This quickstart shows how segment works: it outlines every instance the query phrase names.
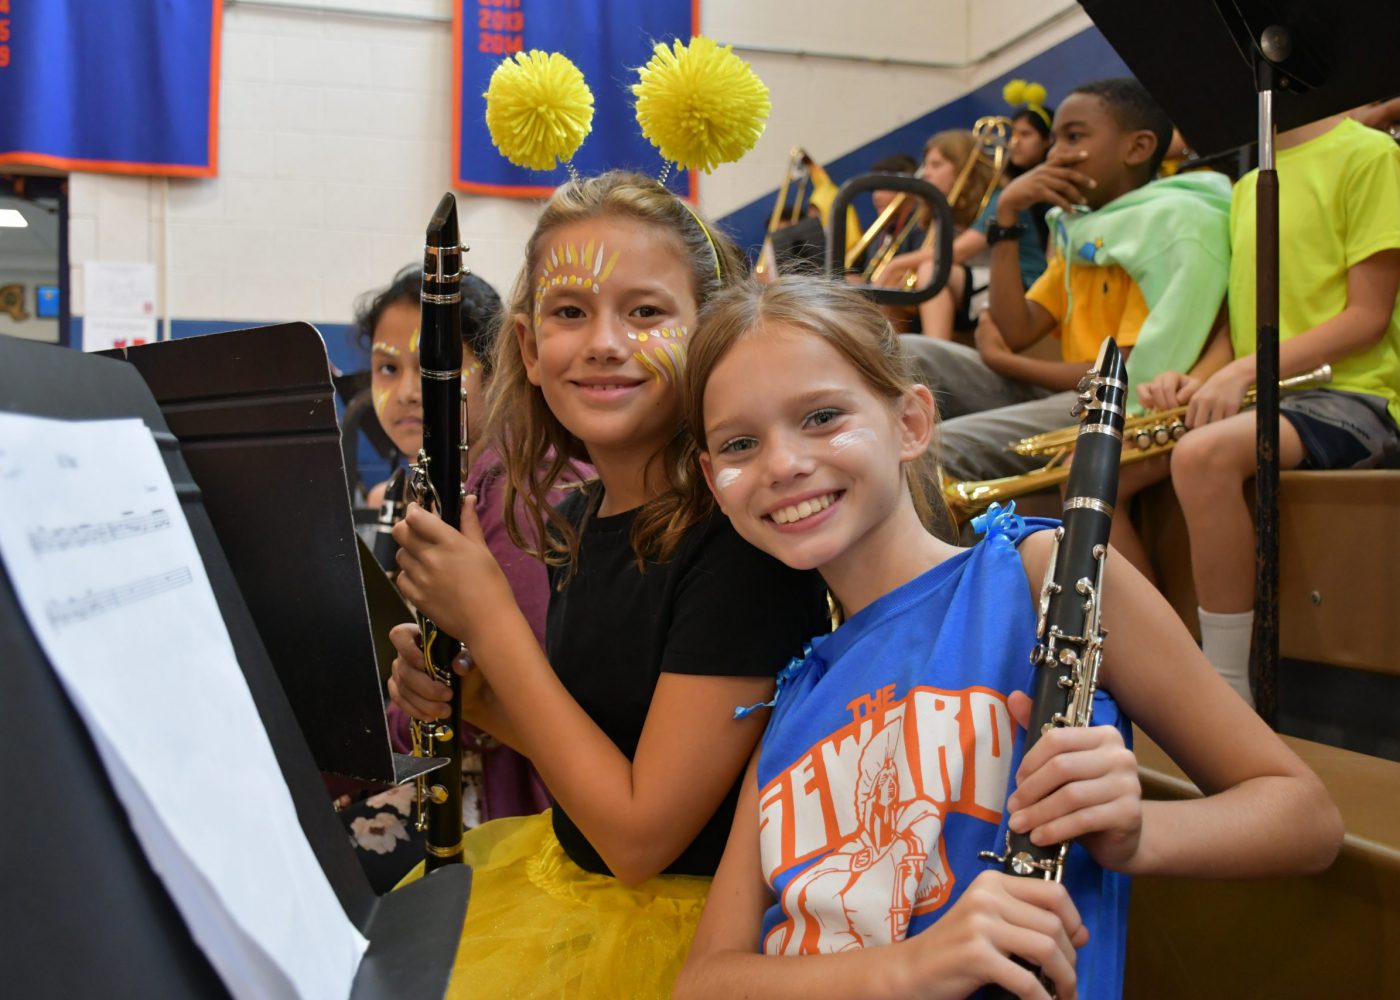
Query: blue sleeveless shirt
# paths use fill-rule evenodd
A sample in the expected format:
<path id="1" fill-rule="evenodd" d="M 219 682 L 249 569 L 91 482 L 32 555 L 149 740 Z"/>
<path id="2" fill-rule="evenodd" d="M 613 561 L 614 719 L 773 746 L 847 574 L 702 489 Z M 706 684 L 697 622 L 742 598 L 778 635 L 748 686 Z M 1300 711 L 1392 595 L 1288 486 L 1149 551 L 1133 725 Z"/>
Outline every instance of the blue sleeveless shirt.
<path id="1" fill-rule="evenodd" d="M 1003 851 L 1006 832 L 1004 809 L 1023 750 L 1024 732 L 1016 726 L 1007 706 L 1009 691 L 1029 689 L 1036 613 L 1017 545 L 1023 537 L 1057 522 L 1019 517 L 1008 509 L 987 518 L 987 538 L 864 608 L 833 633 L 813 640 L 805 656 L 784 670 L 758 760 L 761 864 L 775 901 L 764 916 L 762 950 L 770 954 L 828 953 L 895 942 L 925 929 L 947 911 L 977 874 L 994 866 L 978 858 L 979 850 Z M 1091 934 L 1076 963 L 1081 998 L 1121 997 L 1130 879 L 1100 867 L 1078 843 L 1068 854 L 1065 884 Z M 1093 723 L 1116 726 L 1131 747 L 1130 725 L 1105 691 L 1095 697 Z"/>

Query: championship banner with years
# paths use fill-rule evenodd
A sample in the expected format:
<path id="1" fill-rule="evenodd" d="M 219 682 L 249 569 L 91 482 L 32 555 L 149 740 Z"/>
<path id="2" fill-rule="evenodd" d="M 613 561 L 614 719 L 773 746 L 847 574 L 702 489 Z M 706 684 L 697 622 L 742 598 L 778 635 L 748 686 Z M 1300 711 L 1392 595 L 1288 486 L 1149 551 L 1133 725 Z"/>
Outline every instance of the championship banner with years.
<path id="1" fill-rule="evenodd" d="M 198 177 L 214 176 L 217 171 L 217 116 L 222 0 L 0 0 L 0 164 L 22 164 L 63 170 Z"/>
<path id="2" fill-rule="evenodd" d="M 580 69 L 594 97 L 593 129 L 572 161 L 580 174 L 589 175 L 616 168 L 629 168 L 657 177 L 663 165 L 659 152 L 641 135 L 630 87 L 638 81 L 636 70 L 651 59 L 653 44 L 687 40 L 699 31 L 699 0 L 472 0 L 458 0 L 454 12 L 454 184 L 465 191 L 494 196 L 544 198 L 569 177 L 562 165 L 551 171 L 534 171 L 512 165 L 492 145 L 485 121 L 485 92 L 495 67 L 514 53 L 534 49 L 563 53 Z M 697 190 L 693 172 L 671 170 L 670 189 L 694 199 Z"/>

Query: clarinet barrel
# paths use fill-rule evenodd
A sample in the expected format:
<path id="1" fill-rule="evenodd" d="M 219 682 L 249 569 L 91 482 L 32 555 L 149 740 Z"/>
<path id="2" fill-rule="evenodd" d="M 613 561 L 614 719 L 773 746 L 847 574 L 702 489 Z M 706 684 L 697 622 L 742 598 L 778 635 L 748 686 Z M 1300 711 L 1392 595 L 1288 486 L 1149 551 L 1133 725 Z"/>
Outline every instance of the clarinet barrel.
<path id="1" fill-rule="evenodd" d="M 442 197 L 427 228 L 422 284 L 419 350 L 422 378 L 423 444 L 413 470 L 411 491 L 415 500 L 454 529 L 460 527 L 466 435 L 464 394 L 461 382 L 463 357 L 460 305 L 464 247 L 460 244 L 455 198 L 450 192 Z M 463 829 L 462 814 L 461 745 L 456 731 L 461 721 L 461 690 L 451 665 L 461 649 L 461 642 L 418 613 L 426 671 L 452 688 L 451 713 L 442 721 L 413 723 L 414 754 L 447 758 L 447 764 L 417 779 L 417 825 L 426 835 L 426 870 L 461 861 Z"/>
<path id="2" fill-rule="evenodd" d="M 1027 754 L 1043 734 L 1055 728 L 1090 725 L 1104 635 L 1100 625 L 1101 597 L 1110 526 L 1117 493 L 1127 380 L 1121 353 L 1111 338 L 1103 343 L 1094 368 L 1080 383 L 1076 413 L 1081 419 L 1064 504 L 1063 524 L 1057 528 L 1049 566 L 1040 592 L 1036 642 L 1030 657 L 1035 668 L 1031 693 L 1033 704 L 1025 745 Z M 1062 881 L 1069 844 L 1035 845 L 1027 835 L 1008 831 L 1004 854 L 984 852 L 983 857 L 997 862 L 1012 876 Z M 985 995 L 1000 998 L 1013 994 L 991 987 Z"/>

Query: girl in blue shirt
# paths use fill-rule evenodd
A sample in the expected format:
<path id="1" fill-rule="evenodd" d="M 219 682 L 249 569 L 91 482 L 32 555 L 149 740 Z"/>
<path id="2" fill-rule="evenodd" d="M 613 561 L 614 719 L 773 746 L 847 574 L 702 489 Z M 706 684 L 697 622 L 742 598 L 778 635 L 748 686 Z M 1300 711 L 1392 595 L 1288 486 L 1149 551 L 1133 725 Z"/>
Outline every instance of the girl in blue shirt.
<path id="1" fill-rule="evenodd" d="M 1102 619 L 1110 636 L 1092 727 L 1052 730 L 1023 758 L 1019 733 L 1029 717 L 1029 652 L 1035 640 L 1033 602 L 1051 552 L 1051 523 L 993 511 L 980 544 L 963 550 L 929 533 L 929 448 L 936 420 L 929 390 L 909 381 L 896 339 L 878 310 L 847 289 L 786 278 L 767 287 L 729 291 L 709 307 L 691 344 L 686 396 L 706 481 L 740 536 L 794 568 L 819 570 L 847 620 L 783 671 L 767 730 L 749 769 L 725 853 L 677 992 L 681 996 L 885 996 L 964 997 L 993 982 L 1023 997 L 1045 998 L 1045 988 L 1015 957 L 1045 969 L 1060 998 L 1121 996 L 1129 874 L 1260 877 L 1327 867 L 1340 844 L 1341 821 L 1322 784 L 1217 677 L 1163 599 L 1120 558 L 1111 558 Z M 1206 794 L 1196 801 L 1143 802 L 1126 714 L 1168 751 Z M 1002 845 L 1007 825 L 1042 844 L 1074 840 L 1064 884 L 1006 876 L 977 854 Z"/>

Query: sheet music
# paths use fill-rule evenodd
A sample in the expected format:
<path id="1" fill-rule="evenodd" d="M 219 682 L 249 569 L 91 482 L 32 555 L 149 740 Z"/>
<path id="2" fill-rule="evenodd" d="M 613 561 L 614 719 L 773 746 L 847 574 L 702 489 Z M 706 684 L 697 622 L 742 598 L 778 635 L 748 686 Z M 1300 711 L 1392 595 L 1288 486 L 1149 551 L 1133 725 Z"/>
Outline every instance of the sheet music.
<path id="1" fill-rule="evenodd" d="M 153 437 L 140 420 L 66 422 L 0 413 L 0 552 L 25 614 L 78 712 L 84 719 L 151 866 L 161 877 L 195 938 L 234 997 L 346 998 L 367 943 L 344 913 L 301 830 L 290 796 L 235 655 L 196 547 Z"/>

